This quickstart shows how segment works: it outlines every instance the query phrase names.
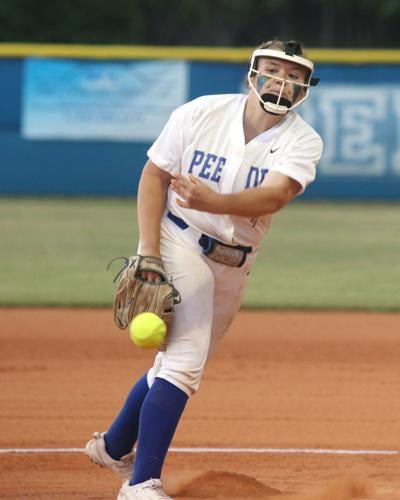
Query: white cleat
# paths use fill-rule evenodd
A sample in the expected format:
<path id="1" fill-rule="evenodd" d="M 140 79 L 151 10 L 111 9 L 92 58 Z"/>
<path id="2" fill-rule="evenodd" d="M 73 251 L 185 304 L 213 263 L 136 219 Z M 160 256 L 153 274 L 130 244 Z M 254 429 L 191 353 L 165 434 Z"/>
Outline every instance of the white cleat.
<path id="1" fill-rule="evenodd" d="M 104 433 L 95 432 L 92 439 L 86 444 L 85 451 L 86 455 L 96 464 L 102 467 L 110 469 L 116 473 L 124 480 L 130 479 L 133 471 L 134 453 L 133 451 L 123 457 L 119 460 L 114 460 L 107 452 L 105 446 Z"/>
<path id="2" fill-rule="evenodd" d="M 131 486 L 129 485 L 129 481 L 125 481 L 122 486 L 118 496 L 116 500 L 173 500 L 172 498 L 166 495 L 162 488 L 162 483 L 160 479 L 150 479 L 150 480 Z"/>

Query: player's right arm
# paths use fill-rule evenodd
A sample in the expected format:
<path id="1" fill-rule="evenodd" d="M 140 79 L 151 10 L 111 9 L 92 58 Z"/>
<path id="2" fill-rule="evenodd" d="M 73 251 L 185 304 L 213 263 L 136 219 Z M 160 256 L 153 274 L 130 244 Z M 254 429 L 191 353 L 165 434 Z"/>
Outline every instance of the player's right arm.
<path id="1" fill-rule="evenodd" d="M 171 182 L 171 187 L 180 197 L 175 201 L 179 206 L 217 214 L 226 214 L 247 217 L 256 217 L 277 212 L 300 192 L 302 186 L 295 180 L 278 172 L 271 172 L 261 186 L 254 188 L 246 189 L 236 192 L 224 194 L 216 192 L 203 182 L 192 175 L 186 177 L 179 174 L 174 177 Z"/>
<path id="2" fill-rule="evenodd" d="M 139 184 L 137 203 L 137 208 L 140 238 L 140 251 L 141 255 L 148 255 L 160 257 L 160 230 L 161 218 L 165 208 L 168 187 L 171 180 L 171 175 L 167 172 L 158 168 L 150 159 L 144 167 Z"/>

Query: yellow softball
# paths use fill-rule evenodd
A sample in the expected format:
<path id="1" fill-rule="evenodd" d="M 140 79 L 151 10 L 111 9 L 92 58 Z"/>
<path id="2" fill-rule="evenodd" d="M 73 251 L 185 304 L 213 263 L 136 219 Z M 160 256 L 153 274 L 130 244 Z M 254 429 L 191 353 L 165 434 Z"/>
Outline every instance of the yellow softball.
<path id="1" fill-rule="evenodd" d="M 162 345 L 166 338 L 167 331 L 167 327 L 164 321 L 157 315 L 151 312 L 145 312 L 138 315 L 131 321 L 129 329 L 131 340 L 138 346 L 144 349 L 149 349 L 158 348 Z"/>

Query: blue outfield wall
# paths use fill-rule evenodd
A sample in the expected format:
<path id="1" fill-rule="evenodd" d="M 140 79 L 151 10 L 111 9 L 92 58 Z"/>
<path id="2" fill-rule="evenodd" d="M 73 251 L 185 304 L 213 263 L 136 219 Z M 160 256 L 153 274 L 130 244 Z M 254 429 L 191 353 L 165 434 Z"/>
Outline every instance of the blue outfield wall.
<path id="1" fill-rule="evenodd" d="M 325 149 L 318 171 L 318 180 L 305 192 L 304 199 L 345 199 L 400 200 L 400 64 L 372 64 L 318 63 L 316 73 L 321 79 L 321 84 L 311 91 L 312 95 L 300 109 L 303 116 L 324 137 Z M 26 138 L 22 132 L 24 83 L 26 62 L 24 58 L 0 58 L 0 195 L 44 195 L 135 196 L 139 178 L 151 140 L 127 139 L 123 140 L 95 139 Z M 192 61 L 187 63 L 187 100 L 206 94 L 228 93 L 244 91 L 246 63 L 227 63 Z M 155 101 L 163 102 L 162 85 L 161 93 L 155 94 Z M 82 64 L 91 65 L 94 61 L 86 60 Z M 111 68 L 116 62 L 106 61 Z M 162 82 L 161 74 L 154 77 Z"/>

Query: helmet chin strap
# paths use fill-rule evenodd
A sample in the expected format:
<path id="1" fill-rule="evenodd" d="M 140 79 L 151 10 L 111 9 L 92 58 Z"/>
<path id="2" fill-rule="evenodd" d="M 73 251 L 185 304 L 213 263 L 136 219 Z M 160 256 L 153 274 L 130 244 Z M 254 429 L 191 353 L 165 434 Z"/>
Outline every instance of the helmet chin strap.
<path id="1" fill-rule="evenodd" d="M 260 105 L 263 110 L 268 113 L 274 115 L 282 115 L 287 113 L 292 106 L 292 102 L 284 97 L 280 96 L 270 93 L 265 93 L 260 96 Z"/>

